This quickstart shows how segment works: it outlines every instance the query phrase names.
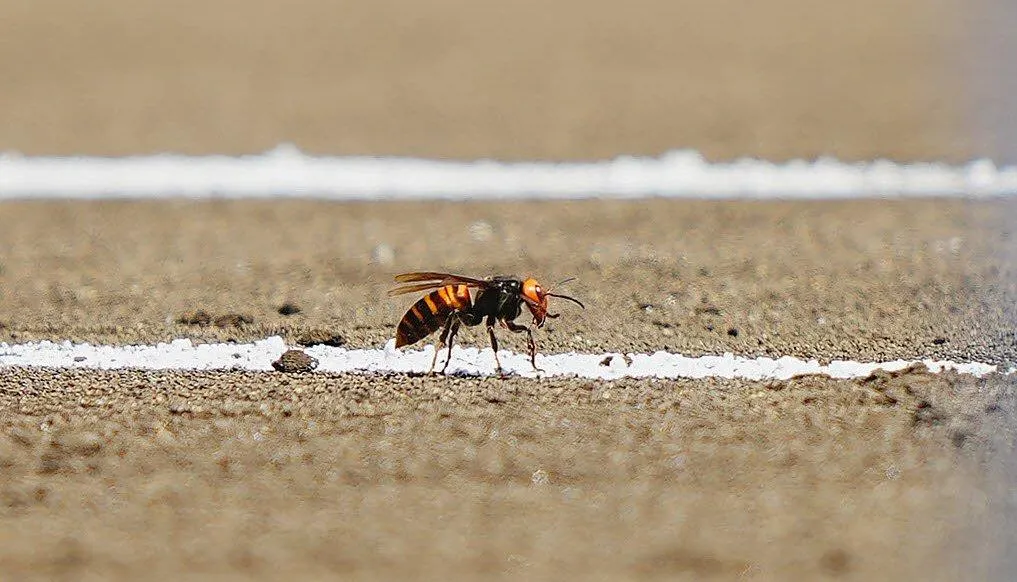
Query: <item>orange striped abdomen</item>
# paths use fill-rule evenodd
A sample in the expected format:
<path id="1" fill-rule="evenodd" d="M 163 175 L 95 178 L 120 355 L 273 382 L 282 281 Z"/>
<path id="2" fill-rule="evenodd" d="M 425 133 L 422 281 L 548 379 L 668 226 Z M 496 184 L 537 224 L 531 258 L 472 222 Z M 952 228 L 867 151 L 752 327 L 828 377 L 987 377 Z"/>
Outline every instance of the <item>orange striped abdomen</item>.
<path id="1" fill-rule="evenodd" d="M 466 285 L 447 285 L 432 292 L 417 301 L 405 314 L 398 324 L 396 336 L 396 348 L 411 345 L 424 338 L 442 327 L 451 313 L 455 310 L 467 310 L 472 304 L 469 291 Z"/>

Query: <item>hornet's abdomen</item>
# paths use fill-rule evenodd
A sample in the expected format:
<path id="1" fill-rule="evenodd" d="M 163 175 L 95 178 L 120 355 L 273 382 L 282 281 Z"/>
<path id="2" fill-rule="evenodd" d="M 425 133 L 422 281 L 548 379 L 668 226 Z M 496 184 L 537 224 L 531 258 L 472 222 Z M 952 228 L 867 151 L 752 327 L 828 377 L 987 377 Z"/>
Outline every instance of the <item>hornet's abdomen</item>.
<path id="1" fill-rule="evenodd" d="M 462 284 L 444 286 L 430 293 L 419 300 L 408 310 L 398 324 L 396 336 L 396 348 L 411 345 L 426 337 L 443 326 L 451 313 L 455 310 L 467 310 L 472 304 L 470 294 L 467 286 Z"/>

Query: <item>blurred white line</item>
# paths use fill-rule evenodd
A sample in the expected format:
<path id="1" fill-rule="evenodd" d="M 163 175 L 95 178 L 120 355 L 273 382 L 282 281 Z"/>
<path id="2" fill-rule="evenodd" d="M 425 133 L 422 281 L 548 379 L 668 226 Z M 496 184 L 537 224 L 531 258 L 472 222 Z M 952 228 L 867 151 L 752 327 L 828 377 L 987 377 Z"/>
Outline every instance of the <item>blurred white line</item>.
<path id="1" fill-rule="evenodd" d="M 0 200 L 32 198 L 85 199 L 186 197 L 195 198 L 309 198 L 334 200 L 491 199 L 554 199 L 674 197 L 703 198 L 778 198 L 787 199 L 934 196 L 984 197 L 1017 194 L 1017 167 L 998 168 L 989 160 L 978 160 L 962 166 L 934 163 L 897 164 L 887 161 L 845 163 L 826 158 L 777 164 L 749 159 L 725 163 L 708 163 L 696 151 L 675 151 L 656 158 L 621 157 L 613 160 L 587 163 L 505 163 L 494 161 L 445 161 L 401 158 L 319 157 L 306 155 L 286 144 L 264 154 L 238 157 L 162 155 L 116 158 L 74 157 L 26 157 L 11 153 L 0 155 Z"/>
<path id="2" fill-rule="evenodd" d="M 770 358 L 748 358 L 734 355 L 691 357 L 665 352 L 650 354 L 590 354 L 568 353 L 538 356 L 537 363 L 544 371 L 541 375 L 533 371 L 527 355 L 501 350 L 498 355 L 506 372 L 528 377 L 570 376 L 595 379 L 645 378 L 738 378 L 754 380 L 786 379 L 803 374 L 818 374 L 838 378 L 864 377 L 879 369 L 890 371 L 903 369 L 916 362 L 901 360 L 878 363 L 838 361 L 825 365 L 792 357 Z M 288 347 L 281 337 L 272 337 L 250 344 L 194 344 L 185 338 L 152 346 L 96 346 L 85 344 L 43 342 L 9 345 L 0 343 L 0 367 L 16 366 L 66 368 L 174 370 L 227 370 L 272 371 L 272 364 Z M 303 350 L 319 361 L 317 371 L 345 373 L 427 372 L 433 353 L 433 346 L 420 350 L 396 350 L 391 339 L 384 349 L 348 349 L 318 346 Z M 490 375 L 495 372 L 491 349 L 457 348 L 448 369 L 449 374 Z M 960 373 L 982 376 L 998 371 L 996 366 L 983 363 L 959 363 L 918 359 L 933 372 L 953 369 Z"/>

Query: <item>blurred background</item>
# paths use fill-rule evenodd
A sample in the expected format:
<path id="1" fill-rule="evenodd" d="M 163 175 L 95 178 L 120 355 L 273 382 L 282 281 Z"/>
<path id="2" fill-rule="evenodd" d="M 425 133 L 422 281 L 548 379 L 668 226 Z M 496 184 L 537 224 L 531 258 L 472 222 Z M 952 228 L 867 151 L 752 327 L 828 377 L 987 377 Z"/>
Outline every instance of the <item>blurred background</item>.
<path id="1" fill-rule="evenodd" d="M 693 147 L 714 161 L 751 155 L 776 161 L 830 155 L 846 160 L 892 159 L 961 161 L 983 156 L 1014 162 L 1014 40 L 1016 8 L 1005 0 L 856 0 L 851 2 L 634 0 L 625 3 L 593 1 L 374 0 L 370 2 L 323 0 L 92 0 L 0 0 L 0 149 L 30 154 L 255 153 L 287 141 L 310 153 L 404 155 L 441 158 L 596 159 Z"/>

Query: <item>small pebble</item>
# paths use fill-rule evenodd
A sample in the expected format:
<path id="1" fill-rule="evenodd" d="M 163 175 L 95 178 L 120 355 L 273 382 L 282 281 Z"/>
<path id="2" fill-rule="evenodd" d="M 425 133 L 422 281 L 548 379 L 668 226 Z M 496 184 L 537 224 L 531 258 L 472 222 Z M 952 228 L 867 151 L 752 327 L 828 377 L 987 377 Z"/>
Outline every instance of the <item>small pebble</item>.
<path id="1" fill-rule="evenodd" d="M 542 469 L 538 469 L 532 474 L 531 478 L 531 482 L 535 485 L 546 485 L 550 482 L 549 475 L 547 471 Z"/>
<path id="2" fill-rule="evenodd" d="M 285 351 L 278 360 L 272 363 L 273 368 L 280 372 L 289 373 L 309 372 L 314 370 L 318 365 L 318 361 L 301 350 L 292 349 Z"/>

